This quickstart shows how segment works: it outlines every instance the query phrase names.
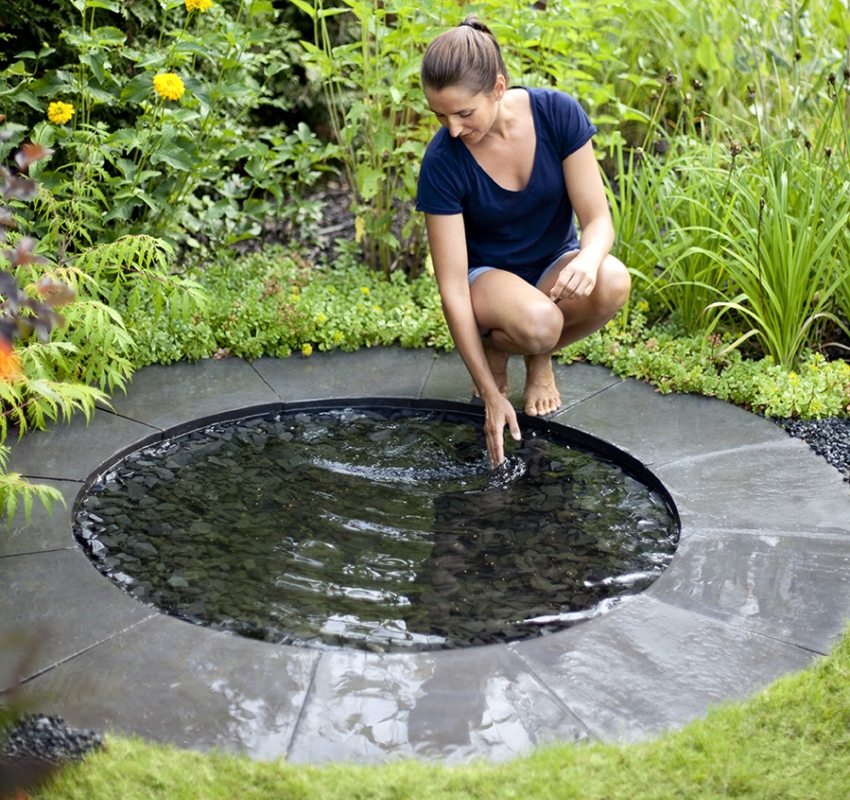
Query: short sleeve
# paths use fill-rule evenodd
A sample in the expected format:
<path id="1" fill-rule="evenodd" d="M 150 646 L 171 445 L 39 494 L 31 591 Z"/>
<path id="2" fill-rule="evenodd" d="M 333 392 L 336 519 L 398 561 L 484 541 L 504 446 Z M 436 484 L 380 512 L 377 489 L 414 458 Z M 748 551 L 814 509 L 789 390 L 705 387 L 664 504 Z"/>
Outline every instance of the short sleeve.
<path id="1" fill-rule="evenodd" d="M 451 146 L 451 142 L 446 140 L 445 131 L 440 131 L 429 144 L 421 165 L 418 182 L 416 210 L 427 213 L 446 215 L 459 214 L 463 212 L 463 199 L 468 193 L 468 188 L 464 186 L 458 159 Z"/>
<path id="2" fill-rule="evenodd" d="M 545 103 L 548 112 L 546 116 L 549 120 L 552 127 L 553 139 L 559 156 L 562 160 L 582 147 L 597 131 L 596 126 L 592 124 L 584 110 L 575 98 L 563 92 L 550 90 L 545 92 Z"/>

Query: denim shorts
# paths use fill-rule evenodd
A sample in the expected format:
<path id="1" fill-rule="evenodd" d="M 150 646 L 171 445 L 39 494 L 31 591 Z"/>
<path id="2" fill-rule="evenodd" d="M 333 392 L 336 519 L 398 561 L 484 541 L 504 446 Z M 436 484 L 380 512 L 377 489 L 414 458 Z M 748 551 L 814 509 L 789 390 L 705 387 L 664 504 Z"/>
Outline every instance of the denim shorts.
<path id="1" fill-rule="evenodd" d="M 526 279 L 530 283 L 536 287 L 539 287 L 546 277 L 557 265 L 560 260 L 567 254 L 578 252 L 578 249 L 570 249 L 560 254 L 546 267 L 542 270 L 534 281 Z M 473 268 L 468 271 L 468 282 L 470 286 L 475 280 L 486 272 L 499 268 L 490 266 L 481 266 Z"/>

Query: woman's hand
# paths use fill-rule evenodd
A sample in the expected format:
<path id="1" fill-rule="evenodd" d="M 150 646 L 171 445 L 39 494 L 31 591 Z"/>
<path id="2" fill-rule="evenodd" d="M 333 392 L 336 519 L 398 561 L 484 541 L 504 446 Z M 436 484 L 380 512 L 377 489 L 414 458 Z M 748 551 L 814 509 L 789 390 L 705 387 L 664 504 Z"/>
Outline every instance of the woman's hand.
<path id="1" fill-rule="evenodd" d="M 516 441 L 521 441 L 521 434 L 514 408 L 507 398 L 500 394 L 490 400 L 485 400 L 485 420 L 484 429 L 489 459 L 492 467 L 498 467 L 504 460 L 504 427 L 508 426 L 512 438 Z"/>
<path id="2" fill-rule="evenodd" d="M 577 255 L 568 262 L 566 266 L 562 269 L 556 282 L 549 293 L 550 299 L 556 302 L 562 299 L 567 300 L 588 298 L 595 287 L 600 263 L 591 255 L 580 251 Z"/>

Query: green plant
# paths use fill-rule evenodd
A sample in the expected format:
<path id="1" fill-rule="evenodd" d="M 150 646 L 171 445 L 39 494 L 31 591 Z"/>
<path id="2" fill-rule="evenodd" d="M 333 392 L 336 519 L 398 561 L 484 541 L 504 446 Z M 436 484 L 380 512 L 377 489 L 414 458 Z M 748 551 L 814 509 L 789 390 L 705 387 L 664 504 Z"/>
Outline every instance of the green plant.
<path id="1" fill-rule="evenodd" d="M 73 0 L 80 22 L 62 32 L 63 45 L 76 57 L 71 64 L 55 64 L 54 49 L 20 53 L 18 60 L 0 75 L 0 94 L 8 107 L 46 112 L 49 121 L 36 124 L 33 139 L 45 145 L 62 144 L 63 159 L 42 172 L 44 208 L 35 208 L 40 235 L 62 251 L 76 252 L 105 238 L 141 232 L 177 240 L 186 229 L 201 240 L 233 241 L 260 233 L 266 217 L 286 208 L 319 175 L 316 167 L 328 154 L 318 142 L 301 133 L 293 140 L 282 127 L 258 130 L 252 116 L 260 107 L 285 108 L 288 96 L 270 97 L 270 87 L 291 65 L 294 46 L 289 29 L 271 24 L 276 14 L 270 0 L 242 0 L 231 13 L 226 7 L 204 0 L 145 0 L 124 7 L 115 0 Z M 313 168 L 298 172 L 293 159 L 304 165 L 304 146 L 314 149 Z"/>
<path id="2" fill-rule="evenodd" d="M 638 301 L 627 316 L 623 314 L 604 329 L 567 348 L 557 356 L 564 364 L 579 359 L 606 366 L 621 377 L 643 380 L 653 384 L 662 393 L 696 393 L 730 402 L 768 416 L 781 417 L 819 418 L 850 415 L 850 363 L 842 360 L 828 361 L 819 353 L 802 353 L 798 370 L 789 370 L 769 357 L 759 359 L 744 358 L 740 351 L 730 346 L 734 341 L 735 334 L 689 335 L 670 321 L 647 326 L 645 315 L 650 306 L 644 301 Z"/>
<path id="3" fill-rule="evenodd" d="M 709 306 L 718 311 L 714 324 L 730 312 L 745 327 L 739 343 L 753 336 L 764 353 L 789 370 L 796 366 L 803 352 L 818 342 L 818 325 L 827 320 L 842 325 L 834 313 L 836 297 L 848 280 L 846 265 L 850 259 L 846 231 L 850 218 L 850 172 L 835 169 L 823 153 L 808 152 L 798 141 L 767 143 L 749 172 L 731 175 L 732 204 L 716 234 L 721 250 L 706 254 L 723 266 L 729 277 L 729 288 L 724 291 L 725 298 Z"/>
<path id="4" fill-rule="evenodd" d="M 324 0 L 291 0 L 313 21 L 313 42 L 303 41 L 306 61 L 320 85 L 345 175 L 352 192 L 352 207 L 357 233 L 367 264 L 388 274 L 398 266 L 415 275 L 424 259 L 421 220 L 407 210 L 415 192 L 418 167 L 429 134 L 419 120 L 422 98 L 418 77 L 419 63 L 418 45 L 423 39 L 426 23 L 418 5 L 407 2 L 388 3 L 347 0 L 343 6 L 326 6 Z"/>
<path id="5" fill-rule="evenodd" d="M 331 269 L 309 266 L 293 251 L 274 247 L 242 257 L 224 253 L 214 262 L 190 272 L 208 300 L 187 319 L 176 319 L 172 313 L 153 314 L 149 303 L 140 303 L 124 315 L 128 328 L 138 340 L 133 362 L 138 366 L 150 363 L 169 363 L 180 359 L 229 355 L 252 359 L 264 356 L 287 357 L 293 352 L 309 354 L 316 350 L 354 350 L 358 347 L 397 344 L 409 347 L 432 346 L 446 348 L 453 346 L 443 320 L 438 293 L 429 274 L 412 280 L 399 271 L 387 277 L 355 261 Z"/>
<path id="6" fill-rule="evenodd" d="M 28 175 L 31 165 L 53 154 L 45 148 L 28 142 L 14 155 L 18 173 L 0 167 L 4 198 L 13 205 L 0 207 L 0 240 L 9 237 L 11 246 L 0 254 L 0 264 L 7 261 L 10 271 L 0 272 L 0 446 L 12 428 L 19 435 L 79 412 L 90 418 L 97 402 L 106 402 L 105 390 L 123 387 L 132 370 L 133 337 L 126 331 L 119 309 L 133 310 L 143 306 L 149 314 L 187 321 L 202 308 L 204 297 L 197 285 L 172 273 L 173 251 L 168 244 L 146 236 L 126 237 L 85 251 L 62 264 L 52 264 L 40 252 L 37 240 L 12 231 L 21 222 L 19 211 L 37 192 L 36 182 Z M 47 503 L 62 496 L 54 488 L 29 486 L 19 475 L 5 473 L 7 450 L 0 452 L 0 504 L 11 515 L 21 501 L 27 516 L 34 496 Z M 64 305 L 64 320 L 54 309 Z"/>
<path id="7" fill-rule="evenodd" d="M 6 261 L 12 271 L 0 270 L 0 503 L 10 520 L 21 502 L 28 518 L 34 498 L 39 498 L 49 510 L 54 501 L 62 499 L 61 493 L 52 487 L 30 484 L 18 474 L 5 472 L 9 451 L 5 444 L 9 416 L 24 426 L 29 399 L 38 395 L 46 396 L 48 404 L 52 403 L 53 389 L 37 382 L 31 389 L 27 400 L 22 392 L 22 384 L 30 384 L 29 359 L 22 359 L 14 347 L 16 339 L 29 340 L 35 335 L 43 342 L 47 340 L 52 329 L 64 321 L 54 309 L 70 302 L 74 296 L 69 287 L 46 276 L 40 277 L 33 291 L 29 293 L 21 289 L 17 281 L 36 265 L 41 265 L 46 259 L 35 254 L 36 242 L 29 237 L 19 237 L 12 247 L 2 252 L 0 259 Z M 18 173 L 12 173 L 4 164 L 0 169 L 0 177 L 3 181 L 2 196 L 4 202 L 19 203 L 29 201 L 36 192 L 36 183 L 27 175 L 31 166 L 52 153 L 48 149 L 27 143 L 14 156 Z M 16 224 L 13 206 L 1 205 L 0 210 L 0 242 L 6 241 Z M 72 386 L 67 392 L 59 392 L 59 402 L 74 405 L 78 394 Z M 89 392 L 87 398 L 93 405 L 94 395 Z M 6 136 L 5 132 L 0 132 L 0 140 Z"/>

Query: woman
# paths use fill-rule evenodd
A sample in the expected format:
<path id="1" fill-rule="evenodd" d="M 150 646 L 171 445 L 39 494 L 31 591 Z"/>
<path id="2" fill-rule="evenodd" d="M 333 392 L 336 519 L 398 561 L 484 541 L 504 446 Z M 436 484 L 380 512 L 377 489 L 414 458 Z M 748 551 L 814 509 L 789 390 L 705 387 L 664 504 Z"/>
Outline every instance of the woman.
<path id="1" fill-rule="evenodd" d="M 419 179 L 417 209 L 424 212 L 434 269 L 449 330 L 486 409 L 485 433 L 489 458 L 494 467 L 504 461 L 504 432 L 506 425 L 515 441 L 521 437 L 516 414 L 508 399 L 507 365 L 510 354 L 524 355 L 526 371 L 523 405 L 527 415 L 542 416 L 556 411 L 561 404 L 551 365 L 552 353 L 602 327 L 627 300 L 631 281 L 625 266 L 609 253 L 614 240 L 613 227 L 590 137 L 597 131 L 573 97 L 555 90 L 510 88 L 499 46 L 487 27 L 470 15 L 459 26 L 438 36 L 427 48 L 420 73 L 428 105 L 443 127 L 427 147 Z M 580 222 L 580 241 L 574 217 Z"/>

